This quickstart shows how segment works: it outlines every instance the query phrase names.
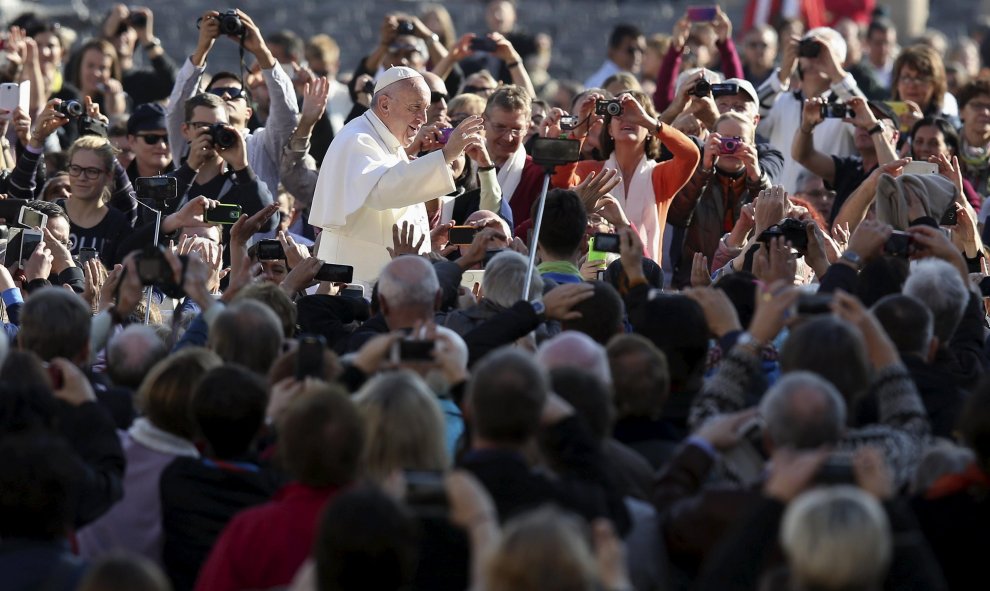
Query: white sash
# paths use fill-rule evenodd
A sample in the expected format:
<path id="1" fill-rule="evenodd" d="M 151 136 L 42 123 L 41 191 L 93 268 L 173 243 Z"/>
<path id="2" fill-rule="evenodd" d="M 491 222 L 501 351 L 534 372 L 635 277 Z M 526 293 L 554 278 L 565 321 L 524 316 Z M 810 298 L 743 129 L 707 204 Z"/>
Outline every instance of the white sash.
<path id="1" fill-rule="evenodd" d="M 510 157 L 498 172 L 497 177 L 503 199 L 510 201 L 521 180 L 522 173 L 525 163 L 526 154 L 524 146 L 520 146 L 518 150 L 510 156 Z"/>

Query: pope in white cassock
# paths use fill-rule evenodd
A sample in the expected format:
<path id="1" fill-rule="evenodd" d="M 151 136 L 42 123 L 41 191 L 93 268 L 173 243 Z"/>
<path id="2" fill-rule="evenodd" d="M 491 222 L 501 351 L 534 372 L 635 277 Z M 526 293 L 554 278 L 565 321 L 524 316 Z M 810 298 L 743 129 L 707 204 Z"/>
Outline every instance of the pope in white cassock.
<path id="1" fill-rule="evenodd" d="M 428 235 L 421 248 L 425 254 L 430 247 L 428 218 L 424 202 L 442 197 L 456 189 L 449 164 L 461 155 L 468 146 L 481 143 L 482 118 L 475 116 L 466 118 L 450 135 L 444 148 L 412 160 L 405 150 L 413 141 L 427 119 L 426 110 L 430 105 L 430 91 L 422 75 L 413 69 L 396 65 L 383 73 L 377 81 L 370 109 L 344 126 L 332 142 L 321 166 L 310 214 L 310 223 L 323 228 L 317 255 L 323 262 L 353 265 L 355 282 L 372 283 L 390 259 L 386 247 L 392 245 L 392 225 L 408 222 L 417 229 L 417 236 Z"/>

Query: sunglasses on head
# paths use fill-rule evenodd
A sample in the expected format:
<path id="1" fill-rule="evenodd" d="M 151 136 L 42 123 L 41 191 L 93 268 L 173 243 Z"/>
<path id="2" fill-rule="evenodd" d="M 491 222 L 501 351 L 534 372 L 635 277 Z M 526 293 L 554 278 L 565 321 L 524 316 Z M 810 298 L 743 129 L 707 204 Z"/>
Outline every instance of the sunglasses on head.
<path id="1" fill-rule="evenodd" d="M 208 92 L 222 98 L 224 94 L 228 95 L 230 99 L 242 98 L 244 96 L 244 92 L 242 88 L 234 87 L 213 87 Z"/>
<path id="2" fill-rule="evenodd" d="M 168 144 L 168 138 L 167 134 L 140 134 L 138 137 L 142 138 L 145 143 L 149 145 L 156 145 L 161 142 Z"/>
<path id="3" fill-rule="evenodd" d="M 449 96 L 445 93 L 435 92 L 430 92 L 430 103 L 433 104 L 438 102 L 442 99 L 446 100 Z"/>

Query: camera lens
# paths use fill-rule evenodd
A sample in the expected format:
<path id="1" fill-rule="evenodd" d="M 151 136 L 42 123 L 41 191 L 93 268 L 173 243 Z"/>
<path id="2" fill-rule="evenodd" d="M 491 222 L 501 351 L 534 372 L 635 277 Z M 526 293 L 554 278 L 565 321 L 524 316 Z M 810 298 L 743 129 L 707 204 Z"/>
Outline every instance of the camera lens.
<path id="1" fill-rule="evenodd" d="M 617 102 L 608 102 L 606 109 L 608 114 L 612 116 L 619 116 L 622 112 L 622 108 L 621 104 Z"/>
<path id="2" fill-rule="evenodd" d="M 245 32 L 244 25 L 236 12 L 230 11 L 221 15 L 219 19 L 219 25 L 220 33 L 226 35 L 232 35 L 236 36 L 241 35 Z"/>
<path id="3" fill-rule="evenodd" d="M 84 112 L 84 107 L 79 101 L 72 100 L 62 102 L 57 106 L 57 111 L 71 118 L 82 116 Z"/>
<path id="4" fill-rule="evenodd" d="M 227 127 L 222 123 L 218 123 L 210 126 L 210 132 L 211 140 L 215 147 L 219 149 L 227 149 L 234 146 L 236 143 L 236 137 L 235 135 L 237 132 Z"/>
<path id="5" fill-rule="evenodd" d="M 701 79 L 696 84 L 693 90 L 693 95 L 700 98 L 707 96 L 711 93 L 711 84 L 707 80 Z"/>

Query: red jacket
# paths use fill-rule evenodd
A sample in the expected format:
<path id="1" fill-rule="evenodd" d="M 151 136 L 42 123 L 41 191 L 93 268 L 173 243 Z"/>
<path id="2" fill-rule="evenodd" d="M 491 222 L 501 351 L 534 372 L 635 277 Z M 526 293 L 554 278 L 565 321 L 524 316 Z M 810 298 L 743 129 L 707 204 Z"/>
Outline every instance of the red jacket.
<path id="1" fill-rule="evenodd" d="M 336 487 L 314 488 L 294 482 L 281 489 L 270 502 L 241 512 L 228 524 L 214 546 L 199 575 L 196 586 L 196 591 L 238 591 L 244 589 L 265 589 L 288 586 L 299 568 L 310 554 L 323 508 L 340 489 Z"/>

